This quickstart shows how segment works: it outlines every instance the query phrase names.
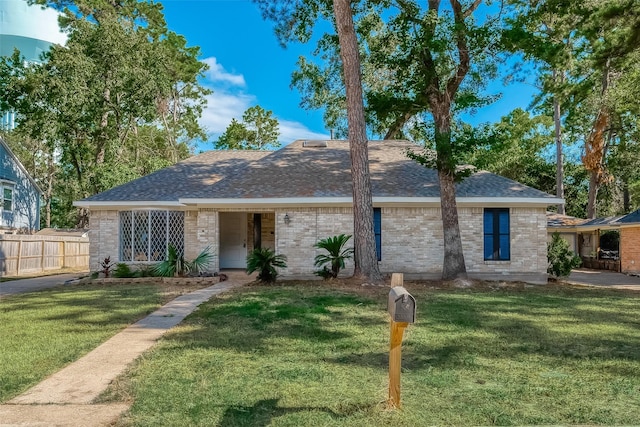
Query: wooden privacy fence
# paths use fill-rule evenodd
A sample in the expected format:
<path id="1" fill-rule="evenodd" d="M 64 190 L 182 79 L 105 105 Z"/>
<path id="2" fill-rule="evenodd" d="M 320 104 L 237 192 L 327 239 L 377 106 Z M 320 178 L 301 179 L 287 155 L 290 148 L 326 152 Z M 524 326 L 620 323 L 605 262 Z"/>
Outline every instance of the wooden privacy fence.
<path id="1" fill-rule="evenodd" d="M 17 276 L 67 268 L 80 269 L 89 269 L 89 237 L 34 235 L 0 235 L 0 276 Z"/>

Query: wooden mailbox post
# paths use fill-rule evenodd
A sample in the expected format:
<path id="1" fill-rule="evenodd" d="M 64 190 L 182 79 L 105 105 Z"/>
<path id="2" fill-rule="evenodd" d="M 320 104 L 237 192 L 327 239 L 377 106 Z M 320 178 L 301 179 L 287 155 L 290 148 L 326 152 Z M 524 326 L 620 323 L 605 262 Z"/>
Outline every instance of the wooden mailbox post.
<path id="1" fill-rule="evenodd" d="M 388 300 L 388 311 L 391 318 L 390 335 L 389 376 L 389 402 L 391 406 L 398 408 L 401 406 L 400 399 L 401 384 L 400 380 L 401 372 L 401 350 L 404 331 L 408 324 L 415 322 L 416 305 L 415 298 L 409 294 L 407 290 L 402 286 L 403 282 L 403 275 L 395 272 L 392 276 L 392 286 Z"/>

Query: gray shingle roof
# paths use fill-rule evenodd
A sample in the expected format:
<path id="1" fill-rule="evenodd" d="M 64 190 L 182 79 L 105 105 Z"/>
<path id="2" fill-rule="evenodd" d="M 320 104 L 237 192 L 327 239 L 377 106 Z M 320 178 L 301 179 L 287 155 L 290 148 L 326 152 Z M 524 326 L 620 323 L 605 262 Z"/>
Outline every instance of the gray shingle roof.
<path id="1" fill-rule="evenodd" d="M 547 220 L 547 227 L 575 227 L 580 225 L 588 221 L 588 220 L 560 214 L 556 212 L 546 212 Z"/>
<path id="2" fill-rule="evenodd" d="M 640 209 L 637 210 L 625 216 L 619 220 L 618 221 L 619 223 L 626 224 L 636 223 L 640 224 Z"/>
<path id="3" fill-rule="evenodd" d="M 588 220 L 581 225 L 584 227 L 605 226 L 614 225 L 618 224 L 623 217 L 624 216 L 612 216 L 608 217 L 605 217 Z"/>
<path id="4" fill-rule="evenodd" d="M 175 201 L 179 199 L 234 199 L 293 198 L 326 197 L 352 197 L 349 144 L 345 141 L 330 140 L 326 147 L 304 147 L 302 141 L 296 141 L 272 153 L 245 151 L 212 151 L 199 155 L 147 176 L 86 199 L 84 201 Z M 380 141 L 369 143 L 370 172 L 373 197 L 439 197 L 439 187 L 436 171 L 423 167 L 405 156 L 406 150 L 417 146 L 405 141 Z M 472 175 L 457 186 L 457 197 L 493 197 L 554 199 L 554 196 L 488 172 L 481 171 Z"/>
<path id="5" fill-rule="evenodd" d="M 640 209 L 629 214 L 591 219 L 579 219 L 571 217 L 563 216 L 553 213 L 547 211 L 547 225 L 551 227 L 570 226 L 580 229 L 593 229 L 601 227 L 604 229 L 609 229 L 616 228 L 622 225 L 635 224 L 640 224 Z M 569 218 L 568 222 L 560 217 Z"/>
<path id="6" fill-rule="evenodd" d="M 250 163 L 272 153 L 268 151 L 230 150 L 218 150 L 216 151 L 209 151 L 190 158 L 146 176 L 137 179 L 98 194 L 88 197 L 83 201 L 177 201 L 182 197 L 191 197 L 205 188 L 211 186 L 223 178 L 243 169 Z"/>

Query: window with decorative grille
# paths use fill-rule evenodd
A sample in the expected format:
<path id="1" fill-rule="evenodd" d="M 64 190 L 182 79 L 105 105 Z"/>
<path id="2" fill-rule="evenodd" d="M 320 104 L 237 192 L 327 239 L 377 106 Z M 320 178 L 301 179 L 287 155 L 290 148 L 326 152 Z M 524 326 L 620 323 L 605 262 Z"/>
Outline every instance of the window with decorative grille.
<path id="1" fill-rule="evenodd" d="M 169 244 L 173 245 L 180 254 L 184 254 L 184 212 L 157 210 L 150 210 L 146 211 L 120 211 L 120 261 L 127 262 L 151 262 L 162 261 L 166 259 Z"/>

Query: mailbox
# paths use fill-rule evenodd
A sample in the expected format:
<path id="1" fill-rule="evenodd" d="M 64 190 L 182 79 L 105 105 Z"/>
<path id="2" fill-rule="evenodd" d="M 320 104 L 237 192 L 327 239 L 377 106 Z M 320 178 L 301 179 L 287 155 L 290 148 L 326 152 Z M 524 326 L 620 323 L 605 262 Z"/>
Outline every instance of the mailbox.
<path id="1" fill-rule="evenodd" d="M 393 321 L 399 322 L 415 323 L 416 305 L 415 298 L 411 295 L 408 292 L 404 287 L 397 286 L 392 288 L 391 288 L 388 299 L 388 311 Z"/>

